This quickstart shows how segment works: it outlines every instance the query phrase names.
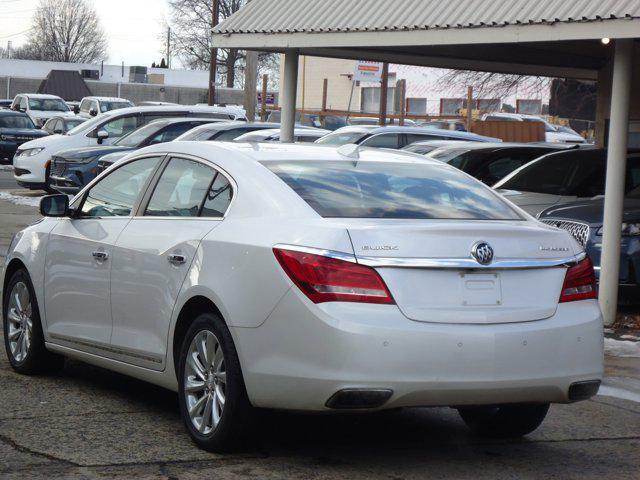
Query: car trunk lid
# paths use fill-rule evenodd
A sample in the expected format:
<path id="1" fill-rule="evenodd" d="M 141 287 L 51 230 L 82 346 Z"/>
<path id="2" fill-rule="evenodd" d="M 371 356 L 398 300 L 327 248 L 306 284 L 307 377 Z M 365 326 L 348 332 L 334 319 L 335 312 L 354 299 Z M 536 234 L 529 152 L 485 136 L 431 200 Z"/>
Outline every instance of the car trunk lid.
<path id="1" fill-rule="evenodd" d="M 384 280 L 403 314 L 412 320 L 425 322 L 482 324 L 533 321 L 551 317 L 556 311 L 566 271 L 562 263 L 579 252 L 570 235 L 529 221 L 483 221 L 431 220 L 422 222 L 382 221 L 356 221 L 347 226 L 358 262 L 375 267 Z M 472 255 L 473 246 L 485 242 L 493 248 L 494 260 L 488 265 L 482 265 Z"/>

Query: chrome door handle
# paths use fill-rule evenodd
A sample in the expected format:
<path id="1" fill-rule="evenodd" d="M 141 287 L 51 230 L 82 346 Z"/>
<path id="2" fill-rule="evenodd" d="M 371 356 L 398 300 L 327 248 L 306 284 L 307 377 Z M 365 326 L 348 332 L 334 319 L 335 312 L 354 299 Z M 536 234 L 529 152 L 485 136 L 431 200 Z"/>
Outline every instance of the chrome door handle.
<path id="1" fill-rule="evenodd" d="M 107 260 L 108 258 L 108 253 L 103 251 L 94 251 L 93 253 L 92 251 L 92 256 L 99 262 L 103 262 Z"/>
<path id="2" fill-rule="evenodd" d="M 177 265 L 175 266 L 181 265 L 186 263 L 186 259 L 185 256 L 178 254 L 171 254 L 169 255 L 168 256 L 168 261 L 173 265 Z"/>

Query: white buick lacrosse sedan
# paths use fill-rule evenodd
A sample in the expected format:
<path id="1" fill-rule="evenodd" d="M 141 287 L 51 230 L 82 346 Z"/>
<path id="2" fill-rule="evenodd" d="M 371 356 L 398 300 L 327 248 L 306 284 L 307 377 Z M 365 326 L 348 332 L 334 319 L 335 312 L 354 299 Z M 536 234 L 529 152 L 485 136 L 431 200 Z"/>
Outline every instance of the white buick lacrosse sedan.
<path id="1" fill-rule="evenodd" d="M 592 264 L 569 233 L 541 224 L 479 182 L 448 165 L 401 153 L 343 147 L 339 149 L 318 146 L 174 142 L 139 150 L 102 174 L 70 203 L 65 195 L 45 196 L 40 207 L 45 219 L 15 235 L 9 250 L 3 284 L 4 340 L 12 367 L 23 375 L 53 371 L 69 356 L 178 391 L 181 416 L 195 443 L 211 452 L 231 449 L 246 434 L 252 407 L 315 411 L 372 410 L 419 406 L 450 406 L 458 409 L 465 422 L 478 433 L 497 436 L 521 436 L 534 430 L 543 421 L 550 403 L 569 403 L 596 395 L 603 371 L 602 325 Z"/>

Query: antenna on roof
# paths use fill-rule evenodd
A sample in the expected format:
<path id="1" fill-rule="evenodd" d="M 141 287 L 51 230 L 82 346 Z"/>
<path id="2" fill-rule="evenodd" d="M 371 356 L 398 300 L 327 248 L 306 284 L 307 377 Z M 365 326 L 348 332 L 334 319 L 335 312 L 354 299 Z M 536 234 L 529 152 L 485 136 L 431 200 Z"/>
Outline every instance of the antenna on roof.
<path id="1" fill-rule="evenodd" d="M 355 159 L 359 159 L 359 145 L 353 144 L 345 144 L 338 148 L 337 151 L 340 155 L 351 158 Z"/>

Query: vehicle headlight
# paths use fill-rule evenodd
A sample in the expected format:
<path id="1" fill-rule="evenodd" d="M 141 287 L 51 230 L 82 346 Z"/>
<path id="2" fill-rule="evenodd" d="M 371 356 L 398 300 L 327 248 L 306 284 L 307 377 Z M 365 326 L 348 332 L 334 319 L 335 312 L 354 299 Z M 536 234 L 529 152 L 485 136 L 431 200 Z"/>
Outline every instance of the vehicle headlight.
<path id="1" fill-rule="evenodd" d="M 36 155 L 44 151 L 44 148 L 33 148 L 31 149 L 19 150 L 17 154 L 17 156 L 31 157 Z"/>
<path id="2" fill-rule="evenodd" d="M 622 223 L 622 236 L 640 236 L 640 221 L 635 222 L 626 222 Z M 603 227 L 600 227 L 597 232 L 598 237 L 603 235 Z"/>

